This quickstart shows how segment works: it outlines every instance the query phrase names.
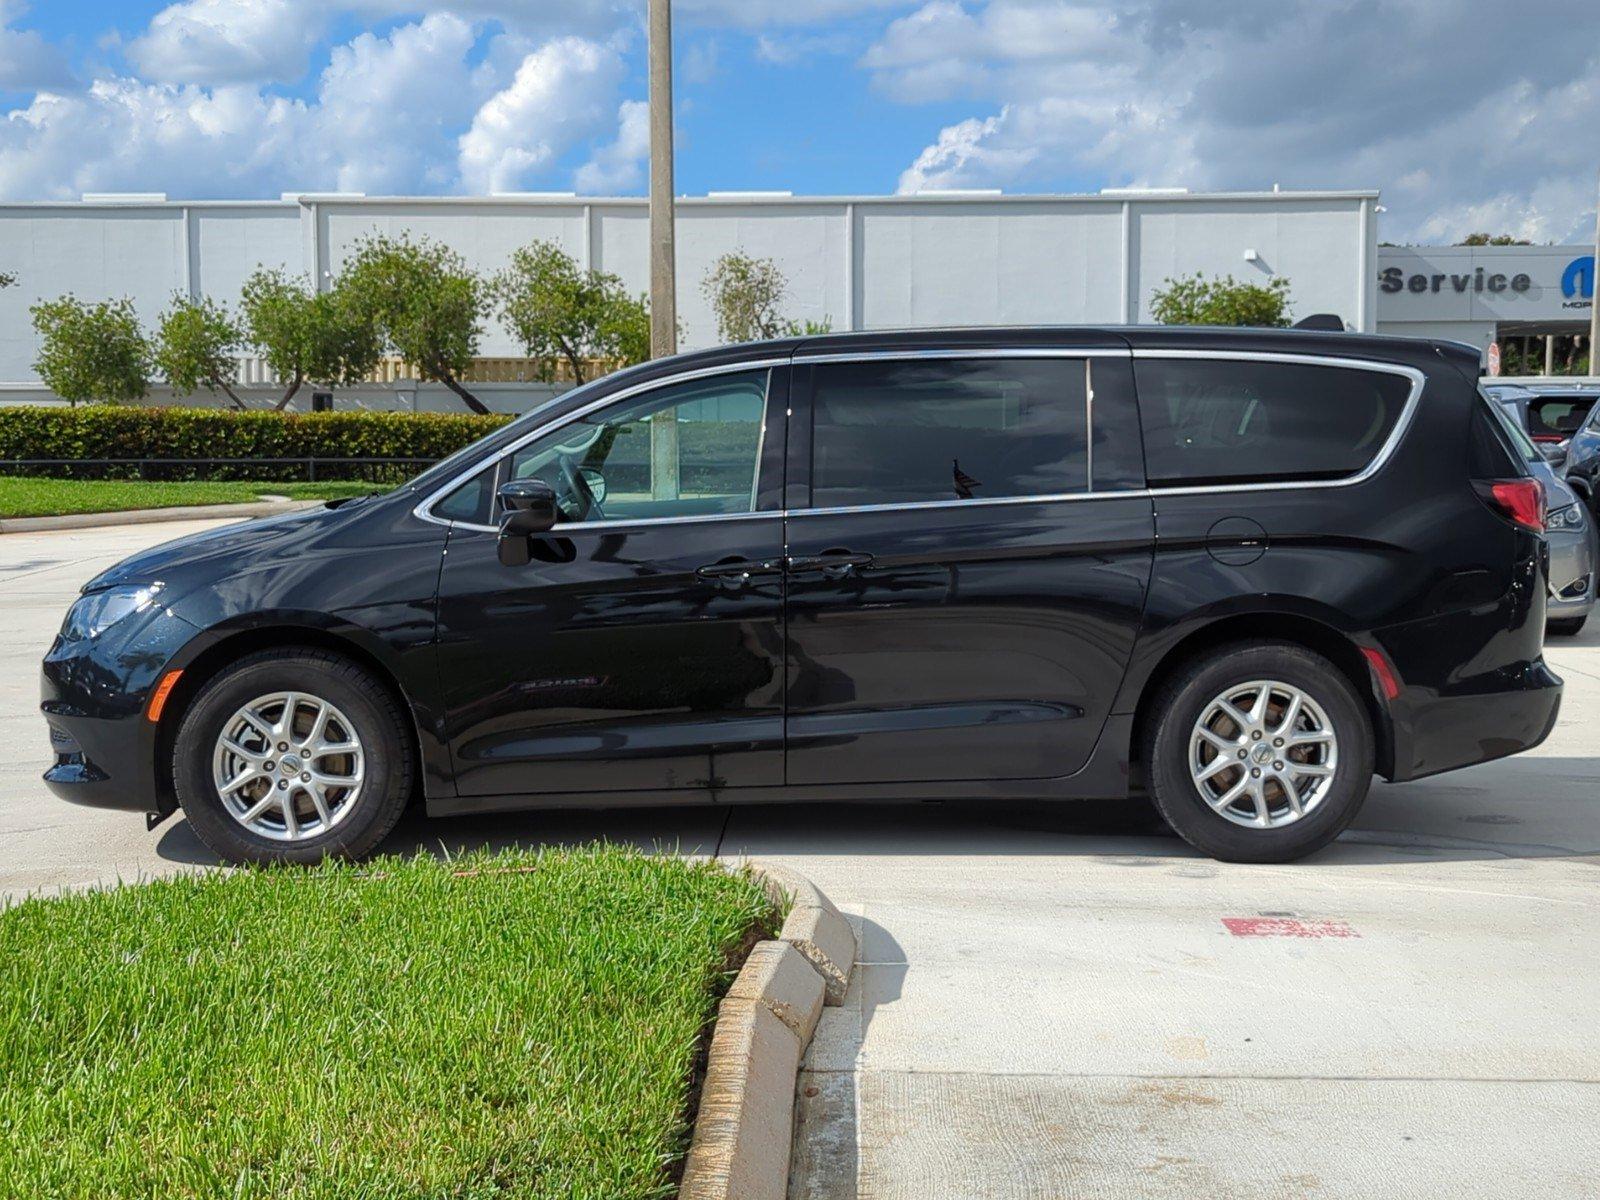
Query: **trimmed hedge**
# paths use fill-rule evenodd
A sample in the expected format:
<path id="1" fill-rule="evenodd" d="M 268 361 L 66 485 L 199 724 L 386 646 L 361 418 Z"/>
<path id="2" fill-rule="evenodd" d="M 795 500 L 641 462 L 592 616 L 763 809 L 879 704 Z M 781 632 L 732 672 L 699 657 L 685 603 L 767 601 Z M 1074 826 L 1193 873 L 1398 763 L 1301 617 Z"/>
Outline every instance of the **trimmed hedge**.
<path id="1" fill-rule="evenodd" d="M 397 482 L 416 474 L 426 462 L 436 461 L 488 434 L 513 418 L 499 415 L 417 414 L 360 411 L 304 414 L 188 408 L 89 406 L 74 409 L 34 407 L 0 408 L 0 461 L 21 459 L 350 458 L 372 459 L 395 458 L 421 460 L 411 465 L 317 464 L 316 478 Z M 162 465 L 158 463 L 25 469 L 28 475 L 62 477 L 233 480 L 279 480 L 305 477 L 305 464 Z"/>

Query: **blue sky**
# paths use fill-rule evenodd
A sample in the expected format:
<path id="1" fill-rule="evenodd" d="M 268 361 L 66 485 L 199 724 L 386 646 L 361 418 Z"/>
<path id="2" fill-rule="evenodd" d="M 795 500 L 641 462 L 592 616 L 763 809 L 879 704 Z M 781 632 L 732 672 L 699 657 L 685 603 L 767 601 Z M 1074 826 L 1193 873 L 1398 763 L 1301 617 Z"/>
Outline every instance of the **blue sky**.
<path id="1" fill-rule="evenodd" d="M 1187 186 L 1196 189 L 1380 187 L 1388 211 L 1380 234 L 1389 240 L 1449 241 L 1477 228 L 1564 241 L 1592 230 L 1600 135 L 1600 5 L 1525 0 L 1516 56 L 1489 35 L 1501 9 L 1487 0 L 1157 0 L 676 0 L 680 192 L 757 189 L 828 195 L 997 186 L 1009 192 L 1092 191 L 1107 185 Z M 449 193 L 528 190 L 639 193 L 645 178 L 642 0 L 219 0 L 0 0 L 0 199 L 44 199 L 108 190 L 150 190 L 194 198 L 275 195 L 284 190 Z"/>

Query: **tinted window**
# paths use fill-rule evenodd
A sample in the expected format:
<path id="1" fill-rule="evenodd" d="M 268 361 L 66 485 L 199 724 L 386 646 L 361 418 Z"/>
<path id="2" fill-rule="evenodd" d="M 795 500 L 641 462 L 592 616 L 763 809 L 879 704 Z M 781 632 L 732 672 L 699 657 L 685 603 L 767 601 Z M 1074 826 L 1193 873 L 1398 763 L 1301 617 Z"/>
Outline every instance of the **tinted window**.
<path id="1" fill-rule="evenodd" d="M 1547 397 L 1531 399 L 1527 402 L 1529 430 L 1532 434 L 1549 437 L 1569 435 L 1581 427 L 1593 401 L 1588 397 L 1568 396 L 1564 397 Z"/>
<path id="2" fill-rule="evenodd" d="M 1076 492 L 1086 490 L 1085 361 L 997 359 L 892 361 L 818 365 L 814 375 L 813 504 L 818 507 L 1011 497 Z"/>
<path id="3" fill-rule="evenodd" d="M 579 418 L 526 445 L 511 456 L 509 478 L 541 478 L 555 488 L 564 522 L 746 513 L 754 512 L 765 418 L 767 375 L 766 370 L 721 375 L 657 389 Z"/>
<path id="4" fill-rule="evenodd" d="M 482 525 L 493 524 L 492 506 L 496 463 L 491 464 L 454 490 L 432 507 L 432 515 L 444 519 Z"/>
<path id="5" fill-rule="evenodd" d="M 1469 439 L 1468 471 L 1472 479 L 1485 480 L 1527 474 L 1518 459 L 1531 463 L 1540 457 L 1527 436 L 1499 405 L 1489 401 L 1474 404 Z M 1512 429 L 1522 436 L 1520 443 L 1513 436 Z M 1528 445 L 1526 450 L 1520 448 L 1524 442 Z"/>
<path id="6" fill-rule="evenodd" d="M 1149 481 L 1154 485 L 1336 479 L 1360 472 L 1375 458 L 1398 419 L 1412 386 L 1407 378 L 1390 373 L 1289 363 L 1218 360 L 1136 360 L 1135 367 Z"/>

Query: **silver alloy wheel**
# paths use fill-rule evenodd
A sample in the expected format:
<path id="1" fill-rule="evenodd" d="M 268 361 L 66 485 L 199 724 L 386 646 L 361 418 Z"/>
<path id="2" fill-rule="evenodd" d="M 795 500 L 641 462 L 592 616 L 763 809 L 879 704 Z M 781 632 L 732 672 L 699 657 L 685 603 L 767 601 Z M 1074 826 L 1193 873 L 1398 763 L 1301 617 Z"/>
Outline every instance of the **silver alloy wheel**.
<path id="1" fill-rule="evenodd" d="M 1298 821 L 1318 807 L 1332 786 L 1337 768 L 1338 742 L 1330 720 L 1314 699 L 1299 688 L 1278 681 L 1258 680 L 1233 685 L 1206 705 L 1193 728 L 1189 748 L 1189 770 L 1202 800 L 1219 815 L 1236 824 L 1251 828 L 1278 828 Z"/>
<path id="2" fill-rule="evenodd" d="M 275 841 L 300 842 L 322 835 L 340 823 L 356 807 L 364 779 L 364 749 L 353 724 L 336 706 L 314 695 L 296 692 L 275 692 L 258 697 L 241 707 L 224 723 L 213 752 L 213 779 L 224 809 L 245 828 L 258 835 Z"/>

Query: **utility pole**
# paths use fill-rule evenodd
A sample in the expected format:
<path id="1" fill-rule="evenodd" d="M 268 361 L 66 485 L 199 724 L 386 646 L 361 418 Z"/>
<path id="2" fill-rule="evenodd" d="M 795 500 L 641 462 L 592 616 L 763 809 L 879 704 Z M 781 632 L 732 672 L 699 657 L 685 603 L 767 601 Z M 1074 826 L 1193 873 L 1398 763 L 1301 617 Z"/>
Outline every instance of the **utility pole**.
<path id="1" fill-rule="evenodd" d="M 659 358 L 677 353 L 675 274 L 674 151 L 672 85 L 672 53 L 670 0 L 648 0 L 648 51 L 650 150 L 650 194 L 649 201 L 651 357 Z M 666 408 L 650 415 L 651 474 L 650 485 L 653 500 L 676 500 L 680 493 L 680 446 L 676 409 Z"/>
<path id="2" fill-rule="evenodd" d="M 675 285 L 674 168 L 672 81 L 672 56 L 670 0 L 648 0 L 648 52 L 650 148 L 650 259 L 651 357 L 667 356 L 676 353 L 677 331 Z"/>
<path id="3" fill-rule="evenodd" d="M 1591 284 L 1591 312 L 1589 338 L 1589 374 L 1600 376 L 1600 353 L 1597 353 L 1597 344 L 1600 344 L 1600 181 L 1597 181 L 1595 256 L 1593 268 L 1590 274 Z"/>

